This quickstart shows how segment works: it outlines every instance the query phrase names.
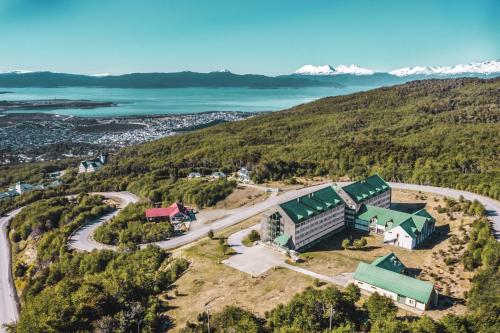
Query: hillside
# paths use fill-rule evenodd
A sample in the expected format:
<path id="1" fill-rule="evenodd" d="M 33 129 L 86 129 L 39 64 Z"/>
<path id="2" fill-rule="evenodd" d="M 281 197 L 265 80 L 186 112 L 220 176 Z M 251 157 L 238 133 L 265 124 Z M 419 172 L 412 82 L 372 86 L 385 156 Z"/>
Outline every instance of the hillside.
<path id="1" fill-rule="evenodd" d="M 238 87 L 261 88 L 302 87 L 320 86 L 343 87 L 339 84 L 334 82 L 323 82 L 305 77 L 273 77 L 262 75 L 250 74 L 240 75 L 225 71 L 220 72 L 201 73 L 186 71 L 173 73 L 135 73 L 113 76 L 94 76 L 74 74 L 45 72 L 11 73 L 0 73 L 0 87 L 94 87 L 117 88 L 173 88 L 196 87 Z"/>
<path id="2" fill-rule="evenodd" d="M 244 164 L 254 170 L 254 179 L 260 182 L 300 175 L 318 175 L 336 178 L 346 175 L 357 178 L 376 172 L 388 180 L 411 182 L 466 189 L 500 199 L 500 123 L 500 78 L 490 80 L 474 79 L 459 79 L 416 81 L 397 86 L 344 96 L 326 98 L 286 110 L 258 116 L 239 122 L 223 124 L 141 145 L 126 148 L 100 173 L 79 181 L 80 188 L 124 189 L 130 182 L 147 177 L 150 184 L 159 179 L 182 177 L 194 169 L 205 173 L 219 169 L 232 172 Z"/>

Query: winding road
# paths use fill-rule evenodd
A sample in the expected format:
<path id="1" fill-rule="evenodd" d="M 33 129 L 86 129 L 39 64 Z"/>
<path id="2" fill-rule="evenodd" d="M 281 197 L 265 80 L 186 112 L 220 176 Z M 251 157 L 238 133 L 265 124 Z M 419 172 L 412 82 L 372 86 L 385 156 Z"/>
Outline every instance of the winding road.
<path id="1" fill-rule="evenodd" d="M 104 215 L 97 219 L 87 223 L 75 231 L 69 238 L 69 246 L 74 249 L 82 251 L 90 251 L 94 249 L 113 249 L 116 247 L 96 242 L 91 236 L 98 227 L 118 214 L 119 210 L 125 207 L 131 203 L 135 203 L 139 201 L 138 197 L 134 194 L 129 192 L 98 192 L 91 194 L 101 195 L 108 198 L 118 199 L 120 202 L 117 210 Z"/>
<path id="2" fill-rule="evenodd" d="M 11 261 L 10 246 L 7 234 L 7 229 L 9 221 L 19 213 L 24 208 L 19 208 L 0 218 L 0 295 L 0 332 L 5 332 L 2 326 L 4 324 L 17 321 L 18 317 L 18 313 L 17 300 L 15 295 L 16 293 L 12 279 L 11 270 Z"/>
<path id="3" fill-rule="evenodd" d="M 206 236 L 209 230 L 218 231 L 240 222 L 262 212 L 279 203 L 314 191 L 332 184 L 326 183 L 311 187 L 288 191 L 278 196 L 275 192 L 267 199 L 252 206 L 242 207 L 229 211 L 229 215 L 219 220 L 191 231 L 183 235 L 169 240 L 152 243 L 165 249 L 171 249 L 190 243 Z M 25 207 L 21 207 L 0 218 L 0 328 L 0 332 L 4 332 L 2 324 L 17 321 L 18 313 L 15 288 L 12 280 L 10 258 L 10 248 L 6 233 L 9 221 Z M 115 249 L 115 247 L 98 243 L 92 239 L 92 235 L 96 228 L 116 215 L 121 208 L 138 201 L 137 195 L 127 192 L 104 192 L 99 194 L 109 198 L 116 198 L 120 200 L 119 209 L 85 225 L 78 229 L 70 237 L 68 246 L 81 251 L 91 251 L 95 249 Z M 500 241 L 500 202 L 484 196 L 465 191 L 430 186 L 399 183 L 389 183 L 393 189 L 400 189 L 427 192 L 457 198 L 461 195 L 468 200 L 477 200 L 485 206 L 492 224 L 492 230 L 496 239 Z M 345 183 L 337 183 L 341 186 Z"/>

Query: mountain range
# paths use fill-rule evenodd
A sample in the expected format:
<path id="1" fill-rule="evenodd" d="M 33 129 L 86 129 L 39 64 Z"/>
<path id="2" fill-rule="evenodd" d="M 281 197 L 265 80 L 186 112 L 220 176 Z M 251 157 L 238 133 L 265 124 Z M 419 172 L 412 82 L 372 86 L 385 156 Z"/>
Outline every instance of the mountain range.
<path id="1" fill-rule="evenodd" d="M 315 87 L 322 86 L 339 88 L 347 86 L 369 86 L 373 87 L 393 85 L 415 80 L 438 78 L 474 77 L 485 78 L 500 76 L 500 60 L 493 60 L 450 66 L 418 66 L 402 68 L 384 72 L 352 65 L 339 65 L 335 67 L 328 65 L 307 65 L 303 66 L 291 74 L 275 76 L 270 76 L 255 74 L 236 74 L 226 70 L 222 70 L 206 73 L 201 73 L 188 71 L 168 73 L 135 73 L 120 75 L 97 74 L 91 75 L 60 73 L 19 71 L 0 72 L 0 87 L 94 87 L 117 88 L 175 88 L 198 87 L 230 87 L 267 88 L 286 88 Z"/>

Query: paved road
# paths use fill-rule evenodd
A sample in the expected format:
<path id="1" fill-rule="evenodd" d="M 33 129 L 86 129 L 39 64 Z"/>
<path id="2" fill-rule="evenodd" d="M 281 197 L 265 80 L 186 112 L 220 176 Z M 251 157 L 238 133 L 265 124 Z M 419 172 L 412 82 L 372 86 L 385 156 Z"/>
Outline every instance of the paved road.
<path id="1" fill-rule="evenodd" d="M 219 220 L 208 225 L 204 225 L 181 236 L 167 240 L 153 243 L 151 243 L 166 249 L 171 249 L 188 244 L 205 236 L 209 230 L 218 231 L 240 222 L 264 211 L 276 204 L 311 192 L 330 185 L 331 183 L 285 192 L 278 196 L 274 193 L 266 200 L 249 207 L 243 207 L 228 211 L 229 215 Z M 469 192 L 430 186 L 399 183 L 390 183 L 391 187 L 395 189 L 405 189 L 417 191 L 428 192 L 458 198 L 461 194 L 467 199 L 472 200 L 476 199 L 482 203 L 487 210 L 492 221 L 492 226 L 494 234 L 497 240 L 500 240 L 500 203 L 492 199 Z M 90 251 L 94 249 L 108 249 L 113 247 L 98 243 L 92 240 L 90 236 L 97 227 L 103 223 L 103 221 L 98 221 L 72 237 L 72 246 L 81 250 Z M 348 183 L 338 183 L 336 184 L 343 185 Z M 105 193 L 101 194 L 110 195 Z"/>
<path id="2" fill-rule="evenodd" d="M 426 192 L 432 193 L 454 198 L 456 199 L 461 195 L 468 200 L 478 200 L 485 208 L 491 223 L 493 234 L 497 241 L 500 241 L 500 202 L 490 198 L 470 192 L 446 188 L 430 186 L 399 183 L 388 183 L 392 188 Z"/>
<path id="3" fill-rule="evenodd" d="M 94 249 L 114 249 L 115 247 L 96 242 L 91 236 L 98 227 L 118 214 L 119 210 L 127 206 L 128 204 L 138 202 L 138 197 L 130 192 L 99 192 L 91 194 L 101 195 L 108 198 L 118 199 L 120 201 L 118 209 L 97 219 L 87 223 L 75 231 L 69 238 L 69 244 L 71 248 L 82 251 L 90 251 Z"/>
<path id="4" fill-rule="evenodd" d="M 152 243 L 166 249 L 175 248 L 192 242 L 206 236 L 209 230 L 218 231 L 240 222 L 265 211 L 274 205 L 281 202 L 294 198 L 294 197 L 307 194 L 321 188 L 328 186 L 328 183 L 307 188 L 286 192 L 278 196 L 276 195 L 272 195 L 266 200 L 249 207 L 243 207 L 232 210 L 230 215 L 208 225 L 204 226 L 178 237 L 173 238 L 169 240 Z"/>
<path id="5" fill-rule="evenodd" d="M 10 247 L 7 235 L 7 227 L 10 220 L 20 212 L 22 207 L 11 212 L 6 216 L 0 218 L 0 295 L 0 332 L 5 332 L 1 325 L 17 321 L 18 317 L 18 312 L 17 303 L 15 295 L 16 293 L 12 279 L 11 270 L 11 264 Z"/>

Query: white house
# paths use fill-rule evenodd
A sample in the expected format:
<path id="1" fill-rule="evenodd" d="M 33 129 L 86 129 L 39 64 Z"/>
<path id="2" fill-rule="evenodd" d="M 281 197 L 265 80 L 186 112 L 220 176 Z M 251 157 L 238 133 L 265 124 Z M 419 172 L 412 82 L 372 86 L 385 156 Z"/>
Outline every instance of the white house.
<path id="1" fill-rule="evenodd" d="M 250 171 L 244 167 L 239 170 L 238 170 L 237 174 L 238 176 L 238 180 L 243 183 L 249 183 L 251 182 L 250 175 Z"/>
<path id="2" fill-rule="evenodd" d="M 97 159 L 91 160 L 85 160 L 80 163 L 79 168 L 79 173 L 90 173 L 95 172 L 100 170 L 104 164 L 106 164 L 107 160 L 107 156 L 103 154 L 100 154 Z"/>
<path id="3" fill-rule="evenodd" d="M 189 173 L 187 177 L 190 179 L 195 178 L 200 178 L 202 177 L 201 173 L 197 172 L 192 172 L 190 173 Z"/>
<path id="4" fill-rule="evenodd" d="M 211 176 L 211 178 L 215 179 L 226 178 L 226 176 L 223 172 L 217 171 L 218 172 L 213 172 Z"/>

